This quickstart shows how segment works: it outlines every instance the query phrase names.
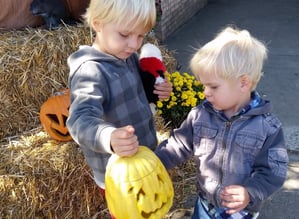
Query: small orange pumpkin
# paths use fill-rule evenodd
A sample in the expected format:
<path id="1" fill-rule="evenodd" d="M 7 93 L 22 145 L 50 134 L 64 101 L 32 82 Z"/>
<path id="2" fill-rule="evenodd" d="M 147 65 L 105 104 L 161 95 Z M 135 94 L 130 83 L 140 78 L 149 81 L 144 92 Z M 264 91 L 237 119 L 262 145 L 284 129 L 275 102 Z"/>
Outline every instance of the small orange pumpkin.
<path id="1" fill-rule="evenodd" d="M 60 141 L 68 141 L 72 139 L 66 126 L 66 121 L 69 115 L 70 98 L 69 89 L 66 89 L 61 91 L 54 94 L 54 96 L 48 98 L 48 100 L 42 104 L 40 111 L 40 120 L 43 127 L 50 136 L 54 139 Z"/>

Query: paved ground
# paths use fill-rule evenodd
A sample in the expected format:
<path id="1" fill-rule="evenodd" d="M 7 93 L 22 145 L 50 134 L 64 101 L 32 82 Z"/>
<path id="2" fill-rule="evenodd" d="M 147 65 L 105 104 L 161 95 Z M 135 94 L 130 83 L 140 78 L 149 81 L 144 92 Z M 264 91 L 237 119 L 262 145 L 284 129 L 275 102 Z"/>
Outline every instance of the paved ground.
<path id="1" fill-rule="evenodd" d="M 282 190 L 275 194 L 270 200 L 266 202 L 260 218 L 265 219 L 294 219 L 299 218 L 299 114 L 299 45 L 299 0 L 210 0 L 209 4 L 163 42 L 170 50 L 176 50 L 175 56 L 181 66 L 181 71 L 185 71 L 190 72 L 188 65 L 190 58 L 197 48 L 212 39 L 219 30 L 227 25 L 235 25 L 240 28 L 247 29 L 255 36 L 267 44 L 269 51 L 269 57 L 264 69 L 265 73 L 257 89 L 259 93 L 266 96 L 272 101 L 275 113 L 281 120 L 284 126 L 286 141 L 288 145 L 290 160 L 288 178 Z"/>

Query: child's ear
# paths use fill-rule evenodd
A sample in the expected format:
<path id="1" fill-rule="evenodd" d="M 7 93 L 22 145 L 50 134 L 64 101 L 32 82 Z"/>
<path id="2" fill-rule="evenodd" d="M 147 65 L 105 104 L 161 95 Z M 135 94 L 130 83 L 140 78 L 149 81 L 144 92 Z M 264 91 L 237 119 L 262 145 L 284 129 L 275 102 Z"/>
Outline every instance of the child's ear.
<path id="1" fill-rule="evenodd" d="M 252 83 L 250 79 L 247 75 L 242 75 L 240 78 L 240 84 L 241 90 L 248 91 L 246 90 L 251 90 L 252 84 Z"/>
<path id="2" fill-rule="evenodd" d="M 102 27 L 102 25 L 100 21 L 95 19 L 95 20 L 92 21 L 92 26 L 94 30 L 94 31 L 99 32 L 101 31 Z"/>

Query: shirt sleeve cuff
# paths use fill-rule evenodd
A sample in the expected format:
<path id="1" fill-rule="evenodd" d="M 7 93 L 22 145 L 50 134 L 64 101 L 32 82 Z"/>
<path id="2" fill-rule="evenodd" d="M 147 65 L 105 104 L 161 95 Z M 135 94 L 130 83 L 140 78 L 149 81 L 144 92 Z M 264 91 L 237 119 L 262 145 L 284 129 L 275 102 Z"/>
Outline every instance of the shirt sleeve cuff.
<path id="1" fill-rule="evenodd" d="M 106 150 L 109 153 L 115 153 L 112 150 L 110 143 L 111 135 L 111 133 L 117 128 L 111 127 L 107 127 L 103 129 L 100 136 L 101 136 L 100 138 L 100 142 L 102 142 L 105 152 Z"/>

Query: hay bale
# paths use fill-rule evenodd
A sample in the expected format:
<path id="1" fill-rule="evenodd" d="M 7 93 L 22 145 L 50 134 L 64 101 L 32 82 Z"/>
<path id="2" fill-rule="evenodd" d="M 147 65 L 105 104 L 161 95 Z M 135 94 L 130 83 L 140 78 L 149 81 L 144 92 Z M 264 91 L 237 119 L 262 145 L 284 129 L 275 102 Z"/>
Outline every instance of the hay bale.
<path id="1" fill-rule="evenodd" d="M 50 31 L 43 29 L 36 29 L 30 28 L 23 30 L 2 32 L 0 36 L 0 57 L 1 63 L 0 76 L 0 104 L 2 106 L 0 117 L 0 121 L 5 121 L 0 124 L 0 138 L 21 133 L 36 127 L 39 123 L 38 115 L 41 104 L 50 96 L 57 91 L 67 86 L 67 81 L 68 71 L 66 62 L 68 55 L 77 49 L 80 44 L 91 44 L 91 37 L 87 28 L 80 27 L 62 27 L 56 30 Z"/>
<path id="2" fill-rule="evenodd" d="M 80 24 L 77 26 L 64 26 L 52 31 L 41 29 L 28 28 L 24 30 L 1 32 L 0 37 L 0 101 L 1 108 L 0 112 L 0 142 L 5 138 L 17 135 L 37 127 L 40 125 L 39 116 L 40 105 L 50 96 L 61 89 L 67 87 L 67 81 L 69 70 L 66 62 L 69 55 L 78 49 L 79 45 L 92 44 L 93 38 L 90 29 Z M 176 62 L 171 53 L 164 47 L 160 46 L 164 57 L 165 64 L 170 72 L 175 70 L 176 66 Z M 153 36 L 149 36 L 145 41 L 150 41 L 155 44 L 160 44 Z"/>
<path id="3" fill-rule="evenodd" d="M 0 147 L 0 198 L 1 202 L 0 215 L 1 218 L 109 218 L 108 211 L 104 199 L 99 191 L 99 189 L 93 180 L 89 169 L 87 166 L 80 148 L 72 142 L 64 143 L 58 142 L 51 140 L 45 132 L 40 131 L 30 136 L 23 137 L 17 141 L 12 142 L 8 145 Z"/>

